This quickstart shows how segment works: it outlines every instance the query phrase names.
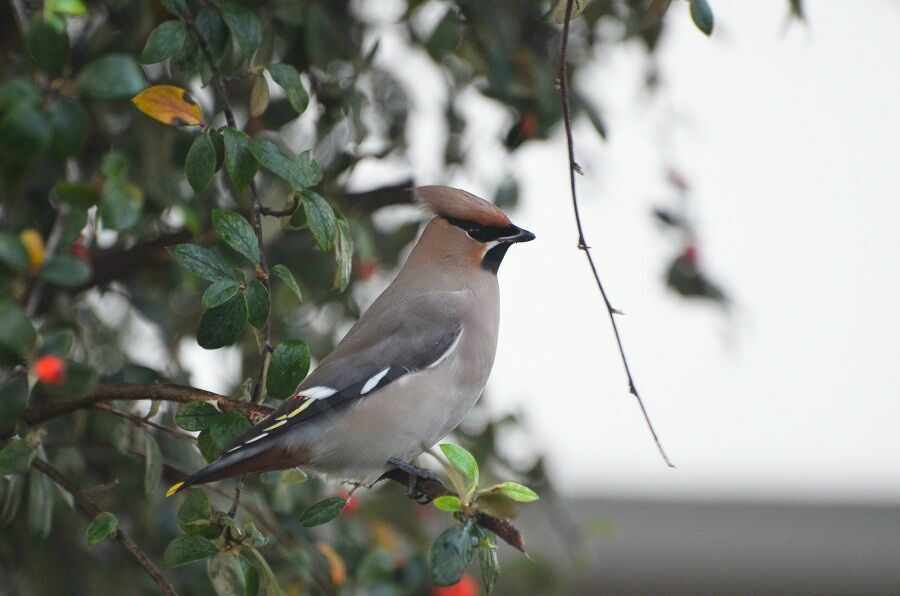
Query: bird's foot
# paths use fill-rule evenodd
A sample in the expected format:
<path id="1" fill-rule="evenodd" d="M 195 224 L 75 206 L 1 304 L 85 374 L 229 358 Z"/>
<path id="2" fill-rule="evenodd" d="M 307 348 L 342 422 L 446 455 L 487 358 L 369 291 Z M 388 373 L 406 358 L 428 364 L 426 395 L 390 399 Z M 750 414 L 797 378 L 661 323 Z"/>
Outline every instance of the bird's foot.
<path id="1" fill-rule="evenodd" d="M 424 493 L 419 487 L 419 483 L 424 481 L 441 482 L 429 469 L 422 468 L 396 458 L 392 458 L 387 463 L 406 473 L 408 477 L 407 486 L 407 496 L 421 504 L 429 504 L 433 499 Z"/>

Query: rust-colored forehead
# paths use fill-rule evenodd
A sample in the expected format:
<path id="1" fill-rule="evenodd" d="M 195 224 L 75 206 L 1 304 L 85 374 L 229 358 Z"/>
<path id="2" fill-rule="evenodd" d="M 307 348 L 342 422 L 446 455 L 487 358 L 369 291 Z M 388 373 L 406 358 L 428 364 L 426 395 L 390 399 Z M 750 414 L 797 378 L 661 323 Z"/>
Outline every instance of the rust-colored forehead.
<path id="1" fill-rule="evenodd" d="M 444 186 L 424 186 L 414 189 L 414 194 L 419 202 L 427 209 L 434 214 L 457 219 L 475 222 L 482 225 L 496 227 L 505 227 L 511 224 L 507 215 L 500 209 L 489 202 L 463 190 Z"/>

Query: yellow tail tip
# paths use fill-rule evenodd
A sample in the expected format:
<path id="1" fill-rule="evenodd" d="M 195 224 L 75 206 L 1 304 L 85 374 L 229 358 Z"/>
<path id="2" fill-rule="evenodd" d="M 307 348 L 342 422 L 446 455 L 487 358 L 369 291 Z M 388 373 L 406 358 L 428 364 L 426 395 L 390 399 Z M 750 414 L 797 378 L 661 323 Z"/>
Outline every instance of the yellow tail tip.
<path id="1" fill-rule="evenodd" d="M 166 493 L 166 497 L 170 497 L 176 493 L 184 486 L 184 482 L 178 482 L 170 487 L 167 491 Z"/>

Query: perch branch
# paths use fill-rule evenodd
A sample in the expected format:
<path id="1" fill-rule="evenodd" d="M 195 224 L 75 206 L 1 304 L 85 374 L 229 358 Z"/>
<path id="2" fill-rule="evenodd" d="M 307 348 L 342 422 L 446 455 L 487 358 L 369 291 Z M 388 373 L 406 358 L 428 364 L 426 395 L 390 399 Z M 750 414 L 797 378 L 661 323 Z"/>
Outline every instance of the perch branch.
<path id="1" fill-rule="evenodd" d="M 670 467 L 675 467 L 668 457 L 655 430 L 642 398 L 636 387 L 624 349 L 615 316 L 622 313 L 612 306 L 602 282 L 584 233 L 576 190 L 576 172 L 581 173 L 581 170 L 575 159 L 570 107 L 567 63 L 570 22 L 573 10 L 574 0 L 567 0 L 562 36 L 560 61 L 558 73 L 558 83 L 561 97 L 568 154 L 568 162 L 571 197 L 578 237 L 578 249 L 584 252 L 596 283 L 605 305 L 629 386 L 629 391 L 636 399 L 657 448 L 665 463 Z"/>
<path id="2" fill-rule="evenodd" d="M 40 471 L 69 493 L 91 520 L 97 517 L 102 511 L 93 499 L 85 493 L 75 484 L 43 459 L 37 458 L 32 463 L 33 467 Z M 176 591 L 146 555 L 124 532 L 121 527 L 117 527 L 112 536 L 145 571 L 154 580 L 162 594 L 169 596 L 176 596 Z"/>

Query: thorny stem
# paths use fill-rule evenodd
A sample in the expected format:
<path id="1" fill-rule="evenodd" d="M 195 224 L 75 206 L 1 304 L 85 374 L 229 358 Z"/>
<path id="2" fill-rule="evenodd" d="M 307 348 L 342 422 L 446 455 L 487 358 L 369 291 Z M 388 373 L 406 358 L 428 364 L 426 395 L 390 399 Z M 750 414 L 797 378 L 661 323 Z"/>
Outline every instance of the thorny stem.
<path id="1" fill-rule="evenodd" d="M 207 42 L 197 28 L 189 11 L 186 8 L 182 15 L 182 19 L 192 34 L 205 59 L 210 66 L 213 82 L 222 105 L 227 124 L 230 128 L 237 130 L 236 122 L 222 74 Z M 259 251 L 258 277 L 262 279 L 269 297 L 271 298 L 271 285 L 261 226 L 261 204 L 258 189 L 254 180 L 250 180 L 249 188 L 252 202 L 251 215 L 251 224 L 256 238 Z M 262 399 L 262 386 L 269 355 L 272 350 L 271 339 L 271 325 L 268 314 L 262 328 L 263 344 L 260 349 L 258 368 L 251 398 L 251 403 L 258 404 Z M 236 487 L 232 509 L 232 516 L 239 506 L 241 482 Z"/>
<path id="2" fill-rule="evenodd" d="M 620 313 L 611 303 L 606 292 L 586 240 L 581 220 L 576 188 L 576 172 L 580 173 L 580 168 L 575 159 L 570 108 L 567 63 L 568 45 L 570 22 L 573 10 L 574 0 L 567 0 L 562 36 L 560 61 L 558 73 L 558 85 L 560 90 L 563 112 L 568 154 L 569 179 L 574 216 L 578 234 L 578 247 L 586 256 L 596 284 L 600 292 L 606 308 L 629 386 L 629 391 L 636 399 L 649 431 L 662 458 L 669 467 L 675 467 L 668 457 L 655 430 L 647 410 L 635 384 L 623 346 L 615 316 Z"/>
<path id="3" fill-rule="evenodd" d="M 33 461 L 32 466 L 44 474 L 69 493 L 91 520 L 97 517 L 102 511 L 93 499 L 85 493 L 75 484 L 43 459 L 37 458 Z M 139 547 L 125 534 L 121 527 L 117 527 L 112 536 L 145 571 L 154 581 L 162 593 L 168 596 L 176 596 L 177 594 L 174 588 L 165 578 L 159 570 Z"/>

